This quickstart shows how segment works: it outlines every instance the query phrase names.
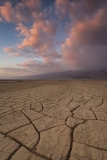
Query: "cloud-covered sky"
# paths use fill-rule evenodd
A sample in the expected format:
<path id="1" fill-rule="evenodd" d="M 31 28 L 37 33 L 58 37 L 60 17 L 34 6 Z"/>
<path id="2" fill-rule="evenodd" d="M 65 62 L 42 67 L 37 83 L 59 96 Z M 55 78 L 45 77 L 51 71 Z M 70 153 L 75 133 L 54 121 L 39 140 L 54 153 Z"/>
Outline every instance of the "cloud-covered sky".
<path id="1" fill-rule="evenodd" d="M 10 0 L 6 1 L 2 0 L 0 2 L 0 78 L 6 78 L 14 76 L 20 76 L 25 75 L 46 73 L 50 72 L 68 70 L 84 70 L 107 69 L 107 0 Z"/>

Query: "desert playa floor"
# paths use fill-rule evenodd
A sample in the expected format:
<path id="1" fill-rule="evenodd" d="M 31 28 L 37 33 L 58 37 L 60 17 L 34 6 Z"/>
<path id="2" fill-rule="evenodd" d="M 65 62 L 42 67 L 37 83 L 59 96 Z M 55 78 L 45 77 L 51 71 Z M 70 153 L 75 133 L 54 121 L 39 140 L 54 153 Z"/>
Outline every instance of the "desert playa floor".
<path id="1" fill-rule="evenodd" d="M 0 160 L 107 160 L 107 81 L 99 80 L 84 80 L 73 80 L 71 81 L 0 81 Z"/>

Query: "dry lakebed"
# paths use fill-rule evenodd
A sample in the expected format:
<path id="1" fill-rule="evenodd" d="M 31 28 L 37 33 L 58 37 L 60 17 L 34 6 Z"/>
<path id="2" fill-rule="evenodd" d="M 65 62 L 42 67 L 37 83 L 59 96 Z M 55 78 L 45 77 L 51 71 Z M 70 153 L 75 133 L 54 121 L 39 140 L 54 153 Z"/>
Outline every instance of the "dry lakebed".
<path id="1" fill-rule="evenodd" d="M 65 80 L 47 81 L 31 81 L 17 80 L 11 81 L 0 81 L 0 160 L 107 160 L 107 80 L 73 80 L 69 81 Z"/>

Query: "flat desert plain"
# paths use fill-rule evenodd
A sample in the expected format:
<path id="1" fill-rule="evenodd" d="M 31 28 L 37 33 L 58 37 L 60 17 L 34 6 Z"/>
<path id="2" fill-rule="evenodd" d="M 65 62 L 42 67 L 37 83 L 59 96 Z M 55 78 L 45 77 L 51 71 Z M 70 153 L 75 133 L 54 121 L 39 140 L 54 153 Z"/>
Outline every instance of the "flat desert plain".
<path id="1" fill-rule="evenodd" d="M 107 160 L 107 81 L 101 80 L 79 80 L 63 81 L 0 81 L 0 160 Z"/>

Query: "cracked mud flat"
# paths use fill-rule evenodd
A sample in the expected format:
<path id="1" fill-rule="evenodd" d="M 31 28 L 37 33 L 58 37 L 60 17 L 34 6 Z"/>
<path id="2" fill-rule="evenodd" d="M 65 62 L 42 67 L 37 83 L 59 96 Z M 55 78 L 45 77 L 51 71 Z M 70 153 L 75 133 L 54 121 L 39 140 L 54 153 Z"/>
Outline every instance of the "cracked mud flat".
<path id="1" fill-rule="evenodd" d="M 107 160 L 107 81 L 94 81 L 88 80 L 84 81 L 80 80 L 74 80 L 72 81 L 0 81 L 0 160 Z"/>

